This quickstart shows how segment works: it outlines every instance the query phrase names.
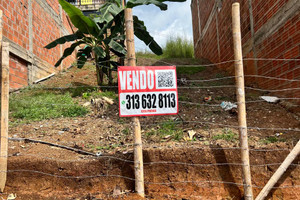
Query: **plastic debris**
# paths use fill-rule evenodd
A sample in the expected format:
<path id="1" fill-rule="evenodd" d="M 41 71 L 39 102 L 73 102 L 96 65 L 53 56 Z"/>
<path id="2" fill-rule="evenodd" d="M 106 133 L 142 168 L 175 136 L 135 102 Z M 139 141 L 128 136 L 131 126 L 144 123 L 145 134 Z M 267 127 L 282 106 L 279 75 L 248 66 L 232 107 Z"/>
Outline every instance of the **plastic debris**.
<path id="1" fill-rule="evenodd" d="M 278 103 L 280 99 L 278 97 L 272 96 L 260 96 L 260 98 L 270 103 Z"/>
<path id="2" fill-rule="evenodd" d="M 17 196 L 16 194 L 9 194 L 7 200 L 15 200 Z"/>
<path id="3" fill-rule="evenodd" d="M 276 133 L 275 136 L 279 137 L 280 136 L 284 134 L 285 133 L 279 132 L 281 133 Z"/>
<path id="4" fill-rule="evenodd" d="M 98 156 L 98 157 L 102 155 L 102 152 L 96 152 L 96 156 Z"/>
<path id="5" fill-rule="evenodd" d="M 212 97 L 210 96 L 206 97 L 205 98 L 204 96 L 203 101 L 207 102 L 212 100 Z"/>
<path id="6" fill-rule="evenodd" d="M 229 102 L 225 101 L 223 101 L 220 105 L 222 108 L 223 109 L 226 111 L 233 110 L 231 109 L 236 109 L 237 107 L 238 106 L 234 103 Z"/>

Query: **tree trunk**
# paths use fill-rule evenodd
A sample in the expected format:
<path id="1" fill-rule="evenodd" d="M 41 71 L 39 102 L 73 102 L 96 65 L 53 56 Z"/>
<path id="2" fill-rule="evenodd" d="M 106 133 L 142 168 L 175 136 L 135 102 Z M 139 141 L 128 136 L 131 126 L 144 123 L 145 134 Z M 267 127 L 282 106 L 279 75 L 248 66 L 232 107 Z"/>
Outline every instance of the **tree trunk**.
<path id="1" fill-rule="evenodd" d="M 101 67 L 99 65 L 98 60 L 96 55 L 94 55 L 95 57 L 96 69 L 97 83 L 98 86 L 101 86 L 103 82 L 103 73 Z"/>

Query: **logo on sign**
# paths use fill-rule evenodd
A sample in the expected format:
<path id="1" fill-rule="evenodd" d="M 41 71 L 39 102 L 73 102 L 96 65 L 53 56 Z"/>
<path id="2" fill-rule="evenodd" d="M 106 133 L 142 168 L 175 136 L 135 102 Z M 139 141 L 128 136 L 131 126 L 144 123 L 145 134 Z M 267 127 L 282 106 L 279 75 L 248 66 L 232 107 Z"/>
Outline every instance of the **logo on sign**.
<path id="1" fill-rule="evenodd" d="M 120 115 L 121 117 L 132 116 L 161 115 L 178 114 L 178 100 L 177 85 L 176 68 L 175 66 L 157 67 L 124 67 L 118 67 L 119 98 Z"/>

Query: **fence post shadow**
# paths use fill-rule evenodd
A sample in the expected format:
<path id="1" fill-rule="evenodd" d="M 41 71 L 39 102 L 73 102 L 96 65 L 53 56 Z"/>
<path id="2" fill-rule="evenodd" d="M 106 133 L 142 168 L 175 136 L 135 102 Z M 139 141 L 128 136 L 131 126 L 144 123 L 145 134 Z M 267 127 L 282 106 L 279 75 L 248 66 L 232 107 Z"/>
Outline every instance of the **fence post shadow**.
<path id="1" fill-rule="evenodd" d="M 222 181 L 227 182 L 231 182 L 235 183 L 235 179 L 232 173 L 229 165 L 218 165 L 217 167 L 219 174 L 222 179 Z M 228 163 L 224 149 L 220 146 L 218 146 L 218 149 L 217 149 L 211 145 L 210 144 L 211 151 L 215 159 L 215 162 L 218 163 Z M 224 187 L 226 191 L 227 190 L 231 198 L 232 197 L 234 199 L 244 199 L 242 195 L 241 191 L 238 185 L 231 184 L 227 184 L 225 182 Z M 236 167 L 241 167 L 239 166 L 233 166 Z"/>

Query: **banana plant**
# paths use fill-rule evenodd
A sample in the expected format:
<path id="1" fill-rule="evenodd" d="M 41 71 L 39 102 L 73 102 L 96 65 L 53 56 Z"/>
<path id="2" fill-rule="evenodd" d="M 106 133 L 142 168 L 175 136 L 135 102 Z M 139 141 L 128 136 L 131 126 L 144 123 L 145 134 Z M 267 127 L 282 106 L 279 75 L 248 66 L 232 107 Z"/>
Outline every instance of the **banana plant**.
<path id="1" fill-rule="evenodd" d="M 90 56 L 94 58 L 96 63 L 97 85 L 102 86 L 104 79 L 104 75 L 108 76 L 109 84 L 112 84 L 112 71 L 116 69 L 120 64 L 116 59 L 116 57 L 123 58 L 127 52 L 124 43 L 125 38 L 124 31 L 125 26 L 124 21 L 125 16 L 124 11 L 125 8 L 131 8 L 142 5 L 147 5 L 152 4 L 157 6 L 162 10 L 167 10 L 167 5 L 164 0 L 129 0 L 124 8 L 120 3 L 120 0 L 109 0 L 99 8 L 101 14 L 93 18 L 86 16 L 76 7 L 64 0 L 59 0 L 60 4 L 69 17 L 72 23 L 77 29 L 75 33 L 61 37 L 45 46 L 45 48 L 50 49 L 68 42 L 71 42 L 70 47 L 66 48 L 61 58 L 56 62 L 55 67 L 59 66 L 64 59 L 72 54 L 77 49 L 79 49 L 76 54 L 78 68 L 82 68 Z M 154 54 L 160 55 L 163 53 L 161 48 L 149 33 L 143 21 L 139 20 L 137 16 L 134 16 L 134 34 L 148 46 Z M 174 2 L 182 2 L 186 0 L 168 0 Z"/>

